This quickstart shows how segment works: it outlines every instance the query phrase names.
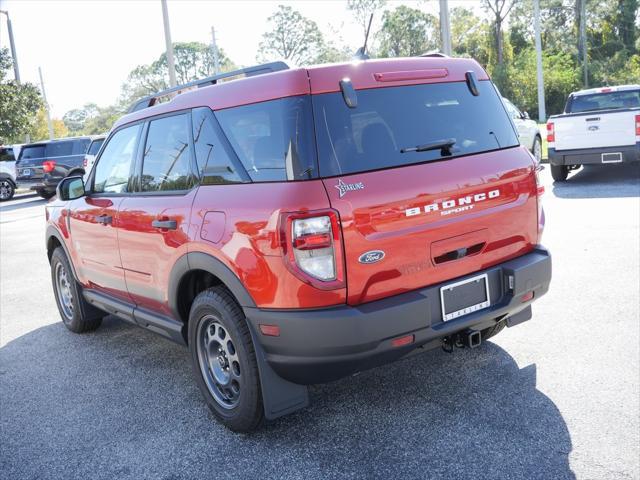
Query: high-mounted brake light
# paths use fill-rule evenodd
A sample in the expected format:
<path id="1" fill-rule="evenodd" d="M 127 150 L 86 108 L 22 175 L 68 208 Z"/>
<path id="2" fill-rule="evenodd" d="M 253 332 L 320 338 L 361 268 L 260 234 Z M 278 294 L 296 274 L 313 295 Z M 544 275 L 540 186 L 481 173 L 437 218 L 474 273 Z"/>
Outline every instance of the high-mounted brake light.
<path id="1" fill-rule="evenodd" d="M 551 143 L 555 142 L 555 135 L 554 124 L 553 122 L 549 122 L 548 124 L 547 122 L 547 142 Z"/>
<path id="2" fill-rule="evenodd" d="M 326 211 L 302 213 L 286 213 L 281 216 L 280 225 L 281 244 L 286 265 L 289 270 L 302 280 L 318 288 L 327 290 L 344 287 L 344 268 L 340 229 L 337 212 L 330 210 Z"/>
<path id="3" fill-rule="evenodd" d="M 636 136 L 640 136 L 640 115 L 636 115 L 635 118 L 635 134 Z"/>
<path id="4" fill-rule="evenodd" d="M 54 160 L 45 160 L 43 163 L 43 172 L 46 173 L 50 173 L 54 170 L 56 165 L 56 161 Z"/>

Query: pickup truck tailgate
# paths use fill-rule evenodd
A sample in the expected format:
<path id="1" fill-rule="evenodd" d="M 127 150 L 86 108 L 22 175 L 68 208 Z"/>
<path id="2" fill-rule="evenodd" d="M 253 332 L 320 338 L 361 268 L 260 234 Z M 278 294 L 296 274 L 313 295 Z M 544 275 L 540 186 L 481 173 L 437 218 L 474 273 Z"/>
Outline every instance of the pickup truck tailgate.
<path id="1" fill-rule="evenodd" d="M 551 120 L 554 124 L 555 132 L 555 150 L 568 150 L 632 145 L 636 144 L 635 127 L 635 117 L 640 111 L 636 110 L 629 110 L 620 112 L 598 112 L 577 114 L 558 117 Z"/>

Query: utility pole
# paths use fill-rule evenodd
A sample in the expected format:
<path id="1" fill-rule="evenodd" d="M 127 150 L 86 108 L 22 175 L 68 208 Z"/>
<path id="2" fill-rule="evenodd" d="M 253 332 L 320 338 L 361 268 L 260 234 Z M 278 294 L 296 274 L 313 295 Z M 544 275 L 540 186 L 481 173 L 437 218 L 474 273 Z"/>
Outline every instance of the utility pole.
<path id="1" fill-rule="evenodd" d="M 164 30 L 166 46 L 166 51 L 168 63 L 169 77 L 170 83 L 170 87 L 175 87 L 177 84 L 176 80 L 175 65 L 174 55 L 172 42 L 171 37 L 167 4 L 167 0 L 161 0 L 162 10 L 163 16 Z"/>
<path id="2" fill-rule="evenodd" d="M 0 10 L 0 13 L 6 15 L 7 19 L 7 26 L 11 52 L 12 56 L 15 80 L 18 85 L 21 83 L 18 62 L 13 33 L 11 20 L 7 11 Z"/>
<path id="3" fill-rule="evenodd" d="M 48 105 L 45 89 L 43 80 L 42 71 L 39 66 L 38 69 L 40 79 L 41 87 L 48 125 L 49 136 L 50 140 L 54 140 L 54 134 L 53 127 L 50 115 L 49 104 Z"/>
<path id="4" fill-rule="evenodd" d="M 580 41 L 582 46 L 584 81 L 584 88 L 588 88 L 588 57 L 587 50 L 588 52 L 586 37 L 586 0 L 581 0 L 580 5 L 580 22 L 579 27 Z"/>
<path id="5" fill-rule="evenodd" d="M 440 0 L 440 22 L 441 44 L 442 53 L 450 56 L 452 52 L 451 38 L 450 29 L 450 22 L 449 13 L 448 0 Z"/>
<path id="6" fill-rule="evenodd" d="M 538 122 L 546 122 L 546 117 L 545 99 L 544 88 L 542 57 L 541 39 L 540 30 L 540 15 L 539 0 L 534 0 L 534 18 L 535 40 L 537 71 L 537 83 L 538 105 Z"/>
<path id="7" fill-rule="evenodd" d="M 212 53 L 214 61 L 214 74 L 216 74 L 220 73 L 219 56 L 217 45 L 215 31 L 215 29 L 212 25 L 211 29 L 212 39 Z"/>

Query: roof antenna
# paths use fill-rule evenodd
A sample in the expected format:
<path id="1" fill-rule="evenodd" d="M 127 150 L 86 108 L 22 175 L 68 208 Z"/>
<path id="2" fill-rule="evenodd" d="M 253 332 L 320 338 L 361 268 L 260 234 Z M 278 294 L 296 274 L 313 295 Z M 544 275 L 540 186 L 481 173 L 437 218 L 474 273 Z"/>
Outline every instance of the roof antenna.
<path id="1" fill-rule="evenodd" d="M 367 60 L 371 57 L 366 53 L 367 47 L 367 43 L 372 22 L 373 18 L 373 13 L 371 13 L 368 25 L 366 32 L 364 45 L 357 50 L 353 58 L 356 60 Z"/>

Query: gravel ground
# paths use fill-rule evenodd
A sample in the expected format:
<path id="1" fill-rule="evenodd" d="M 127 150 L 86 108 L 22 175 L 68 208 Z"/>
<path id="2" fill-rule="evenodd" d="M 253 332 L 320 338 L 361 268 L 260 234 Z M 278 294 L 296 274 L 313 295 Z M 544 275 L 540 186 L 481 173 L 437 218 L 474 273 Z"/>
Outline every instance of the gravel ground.
<path id="1" fill-rule="evenodd" d="M 534 305 L 534 319 L 506 331 L 480 348 L 448 354 L 437 350 L 330 384 L 311 387 L 311 407 L 280 420 L 251 435 L 233 434 L 213 421 L 194 383 L 186 349 L 109 316 L 95 334 L 73 335 L 62 326 L 54 302 L 44 247 L 44 202 L 36 197 L 21 197 L 0 206 L 0 477 L 9 479 L 216 478 L 389 478 L 638 479 L 640 475 L 639 335 L 640 169 L 624 165 L 579 170 L 566 184 L 553 186 L 547 168 L 543 173 L 547 222 L 544 243 L 553 252 L 554 276 L 550 293 Z"/>

